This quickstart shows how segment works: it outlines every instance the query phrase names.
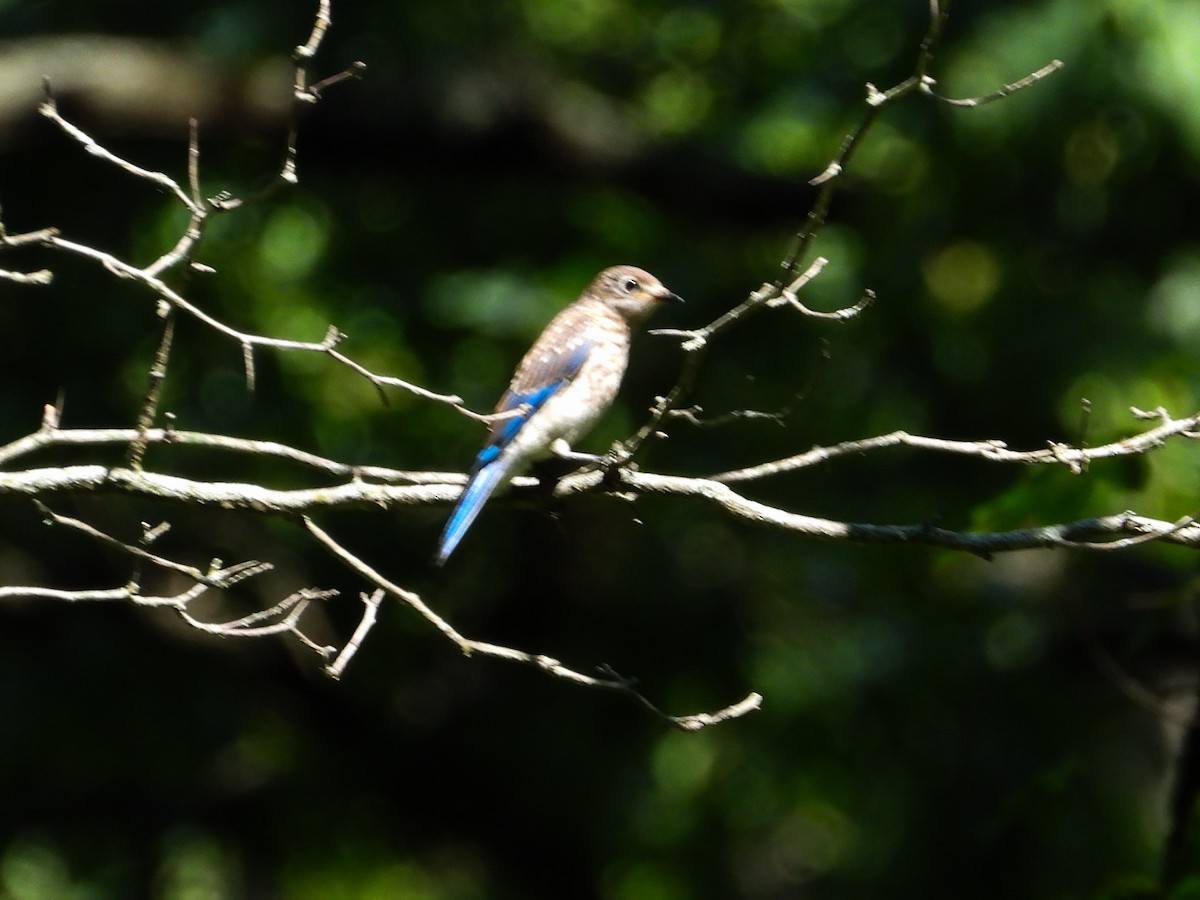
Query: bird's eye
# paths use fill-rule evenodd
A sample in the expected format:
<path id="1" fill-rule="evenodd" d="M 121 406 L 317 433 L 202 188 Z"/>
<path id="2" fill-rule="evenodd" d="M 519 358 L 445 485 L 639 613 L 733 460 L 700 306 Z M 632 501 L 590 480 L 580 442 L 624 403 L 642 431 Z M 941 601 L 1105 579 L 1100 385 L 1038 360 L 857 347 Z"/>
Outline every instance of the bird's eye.
<path id="1" fill-rule="evenodd" d="M 634 278 L 627 278 L 623 284 L 623 287 L 627 293 L 636 290 L 639 286 L 638 281 Z"/>

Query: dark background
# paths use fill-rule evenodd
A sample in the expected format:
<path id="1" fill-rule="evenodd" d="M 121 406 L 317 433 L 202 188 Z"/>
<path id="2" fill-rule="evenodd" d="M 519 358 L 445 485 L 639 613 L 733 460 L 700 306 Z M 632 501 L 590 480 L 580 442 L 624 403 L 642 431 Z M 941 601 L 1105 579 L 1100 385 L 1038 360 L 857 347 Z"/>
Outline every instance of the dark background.
<path id="1" fill-rule="evenodd" d="M 443 572 L 427 565 L 446 510 L 345 512 L 318 521 L 396 582 L 416 590 L 469 636 L 550 654 L 579 669 L 611 663 L 671 713 L 713 709 L 760 690 L 762 711 L 695 735 L 671 732 L 624 700 L 493 661 L 465 658 L 407 610 L 391 602 L 340 684 L 325 679 L 313 654 L 285 640 L 222 641 L 188 629 L 166 610 L 9 600 L 0 611 L 0 898 L 522 898 L 1193 897 L 1200 893 L 1200 841 L 1188 799 L 1197 768 L 1182 743 L 1196 690 L 1191 550 L 1152 545 L 1114 554 L 1025 552 L 986 561 L 922 548 L 827 545 L 734 522 L 693 499 L 587 497 L 560 505 L 494 503 Z M 175 284 L 235 328 L 316 341 L 332 321 L 350 336 L 342 349 L 372 367 L 490 408 L 528 341 L 602 266 L 642 264 L 688 300 L 656 325 L 699 326 L 771 278 L 816 193 L 808 184 L 863 112 L 864 83 L 887 87 L 909 76 L 927 20 L 922 0 L 337 2 L 315 75 L 365 60 L 366 80 L 334 88 L 302 121 L 298 188 L 214 220 L 198 257 L 218 272 Z M 1129 406 L 1190 414 L 1197 398 L 1200 15 L 1189 2 L 1060 0 L 960 4 L 933 67 L 947 95 L 982 94 L 1061 57 L 1065 70 L 1001 103 L 965 111 L 914 98 L 887 110 L 856 158 L 815 250 L 831 261 L 804 301 L 831 310 L 876 290 L 872 310 L 843 326 L 765 311 L 713 347 L 694 399 L 710 413 L 797 405 L 787 420 L 673 431 L 640 461 L 649 470 L 702 475 L 892 430 L 1037 448 L 1052 440 L 1099 444 L 1140 428 Z M 117 154 L 184 180 L 188 116 L 200 119 L 204 193 L 253 193 L 279 165 L 287 127 L 291 48 L 309 35 L 315 3 L 0 0 L 0 203 L 10 233 L 48 226 L 144 265 L 173 244 L 186 218 L 173 198 L 90 156 L 35 112 L 48 74 L 65 114 Z M 745 486 L 745 494 L 789 510 L 845 520 L 998 530 L 1133 510 L 1171 520 L 1196 511 L 1200 474 L 1191 444 L 1177 443 L 1144 458 L 1093 464 L 1082 477 L 892 449 Z M 280 441 L 349 462 L 454 472 L 469 465 L 481 431 L 448 408 L 392 391 L 386 406 L 366 381 L 316 355 L 259 353 L 257 390 L 246 391 L 238 346 L 184 318 L 163 403 L 183 428 Z M 61 392 L 65 427 L 131 426 L 159 331 L 152 296 L 84 261 L 29 248 L 2 256 L 5 269 L 54 268 L 52 287 L 0 286 L 3 441 L 29 434 Z M 278 567 L 203 612 L 234 616 L 308 585 L 343 591 L 309 619 L 330 640 L 349 635 L 364 586 L 283 520 L 169 508 L 108 496 L 57 499 L 55 508 L 133 540 L 141 520 L 174 524 L 158 549 L 195 564 L 263 557 Z M 2 583 L 78 588 L 124 585 L 129 561 L 42 520 L 25 499 L 0 502 Z M 586 444 L 596 450 L 636 428 L 652 398 L 672 385 L 682 356 L 670 337 L 641 336 L 619 405 Z M 201 477 L 299 487 L 309 473 L 184 449 L 150 448 L 149 467 Z"/>

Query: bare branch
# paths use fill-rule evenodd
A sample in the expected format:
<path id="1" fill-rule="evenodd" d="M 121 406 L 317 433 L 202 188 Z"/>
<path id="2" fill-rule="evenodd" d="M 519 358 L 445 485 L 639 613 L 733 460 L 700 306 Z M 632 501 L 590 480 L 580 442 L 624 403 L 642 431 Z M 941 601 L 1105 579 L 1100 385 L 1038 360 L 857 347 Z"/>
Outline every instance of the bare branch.
<path id="1" fill-rule="evenodd" d="M 28 272 L 17 272 L 0 268 L 0 279 L 20 284 L 33 285 L 43 285 L 50 284 L 53 279 L 53 274 L 50 270 L 44 269 Z"/>
<path id="2" fill-rule="evenodd" d="M 1088 463 L 1095 460 L 1141 454 L 1158 447 L 1171 437 L 1195 439 L 1200 428 L 1200 413 L 1178 420 L 1173 419 L 1161 408 L 1151 415 L 1163 423 L 1143 432 L 1104 445 L 1092 447 L 1074 447 L 1052 441 L 1047 448 L 1027 451 L 1010 450 L 1001 440 L 959 441 L 919 436 L 902 431 L 860 440 L 849 441 L 826 447 L 817 447 L 798 455 L 746 468 L 721 473 L 710 476 L 715 482 L 734 483 L 768 477 L 826 462 L 832 459 L 902 445 L 931 451 L 978 457 L 990 461 L 1028 465 L 1062 464 L 1075 474 L 1081 474 Z M 1134 408 L 1132 412 L 1139 418 L 1147 418 L 1148 414 Z"/>
<path id="3" fill-rule="evenodd" d="M 49 77 L 43 81 L 44 99 L 39 109 L 40 114 L 53 122 L 69 136 L 82 145 L 88 153 L 106 161 L 136 177 L 150 182 L 173 193 L 185 207 L 195 212 L 198 208 L 193 201 L 175 180 L 163 173 L 145 169 L 116 155 L 101 145 L 81 129 L 64 119 L 59 113 L 51 88 Z"/>
<path id="4" fill-rule="evenodd" d="M 817 197 L 782 266 L 786 278 L 795 272 L 825 223 L 838 182 L 844 173 L 855 151 L 887 105 L 917 91 L 943 102 L 965 107 L 981 105 L 1007 96 L 1047 76 L 1063 65 L 1056 60 L 1035 72 L 984 97 L 963 101 L 954 101 L 936 95 L 932 89 L 936 82 L 929 73 L 947 21 L 948 11 L 944 2 L 931 0 L 929 25 L 920 45 L 914 74 L 891 88 L 882 91 L 869 82 L 866 86 L 865 110 L 859 122 L 845 137 L 837 152 L 823 171 L 809 182 L 820 189 Z"/>
<path id="5" fill-rule="evenodd" d="M 63 590 L 34 586 L 2 586 L 0 590 L 0 600 L 17 599 L 49 599 L 69 602 L 124 601 L 146 606 L 162 606 L 181 607 L 195 597 L 197 590 L 195 586 L 178 595 L 166 597 L 156 597 L 143 595 L 127 587 L 104 590 Z"/>
<path id="6" fill-rule="evenodd" d="M 332 23 L 330 0 L 320 0 L 315 18 L 313 28 L 308 39 L 304 45 L 297 46 L 293 52 L 293 56 L 297 63 L 296 88 L 297 100 L 301 100 L 306 93 L 305 86 L 307 78 L 307 65 L 316 55 L 327 31 Z"/>
<path id="7" fill-rule="evenodd" d="M 261 346 L 284 351 L 299 351 L 325 354 L 354 371 L 367 377 L 377 386 L 383 384 L 399 387 L 417 396 L 450 404 L 462 402 L 456 395 L 436 393 L 399 379 L 375 374 L 333 349 L 345 335 L 331 325 L 322 341 L 306 341 L 283 339 L 241 331 L 218 320 L 190 302 L 159 278 L 123 261 L 108 253 L 52 234 L 45 241 L 47 246 L 97 261 L 113 274 L 140 282 L 174 307 L 235 341 L 244 348 Z"/>
<path id="8" fill-rule="evenodd" d="M 198 122 L 192 118 L 189 122 L 188 166 L 188 178 L 191 195 L 191 200 L 189 221 L 175 246 L 143 270 L 152 277 L 157 277 L 163 272 L 185 261 L 190 260 L 193 252 L 203 238 L 204 228 L 209 212 L 209 207 L 201 192 L 199 178 L 199 149 Z M 193 271 L 199 270 L 203 267 L 193 265 Z"/>
<path id="9" fill-rule="evenodd" d="M 319 98 L 324 90 L 350 80 L 358 80 L 364 77 L 367 67 L 363 61 L 356 61 L 344 70 L 327 77 L 309 86 L 308 93 Z"/>
<path id="10" fill-rule="evenodd" d="M 618 675 L 605 665 L 600 669 L 607 677 L 599 678 L 582 673 L 565 666 L 554 658 L 467 638 L 425 604 L 418 594 L 396 585 L 349 551 L 306 516 L 303 522 L 312 535 L 338 559 L 377 588 L 370 598 L 364 597 L 364 603 L 377 605 L 382 598 L 377 596 L 381 591 L 392 595 L 411 608 L 457 646 L 464 655 L 479 654 L 535 667 L 548 674 L 583 686 L 615 691 L 628 697 L 645 709 L 672 726 L 690 731 L 738 717 L 760 707 L 761 697 L 754 693 L 739 702 L 716 712 L 680 717 L 666 715 L 635 689 L 633 681 Z M 356 632 L 356 638 L 368 629 L 375 619 L 372 609 Z M 329 673 L 336 677 L 342 672 L 340 668 Z"/>
<path id="11" fill-rule="evenodd" d="M 27 233 L 14 235 L 8 234 L 0 221 L 0 246 L 11 247 L 18 247 L 23 245 L 42 244 L 59 233 L 57 228 L 47 228 Z"/>
<path id="12" fill-rule="evenodd" d="M 365 63 L 357 61 L 341 72 L 310 85 L 309 66 L 316 55 L 332 22 L 330 0 L 318 0 L 318 7 L 312 30 L 305 44 L 294 47 L 293 58 L 296 64 L 292 88 L 293 105 L 286 143 L 283 163 L 276 175 L 265 187 L 249 198 L 237 198 L 225 191 L 208 201 L 214 208 L 224 211 L 234 210 L 248 202 L 260 202 L 280 189 L 298 183 L 297 166 L 297 144 L 300 121 L 305 111 L 319 101 L 322 90 L 347 80 L 361 78 L 367 69 Z"/>
<path id="13" fill-rule="evenodd" d="M 204 447 L 231 452 L 283 459 L 336 476 L 371 479 L 390 482 L 419 483 L 442 483 L 456 480 L 454 475 L 423 472 L 405 472 L 383 467 L 350 465 L 325 458 L 277 442 L 252 440 L 202 432 L 178 431 L 172 429 L 152 428 L 141 434 L 135 429 L 57 429 L 57 407 L 48 404 L 46 409 L 50 414 L 52 424 L 0 448 L 0 466 L 49 447 L 64 446 L 98 446 L 130 443 L 140 437 L 152 444 L 173 444 Z"/>
<path id="14" fill-rule="evenodd" d="M 650 334 L 675 336 L 682 339 L 681 348 L 687 353 L 675 384 L 667 394 L 657 398 L 648 419 L 633 436 L 625 441 L 614 454 L 615 464 L 623 464 L 632 458 L 649 437 L 658 435 L 661 422 L 690 395 L 711 342 L 719 335 L 747 316 L 767 306 L 789 304 L 806 315 L 818 318 L 845 321 L 854 317 L 874 301 L 874 293 L 870 291 L 852 307 L 830 313 L 814 312 L 800 302 L 795 295 L 820 273 L 826 263 L 825 259 L 818 259 L 786 288 L 765 283 L 742 302 L 699 329 L 685 331 L 669 329 L 652 330 Z"/>
<path id="15" fill-rule="evenodd" d="M 226 210 L 243 204 L 225 194 L 218 199 L 205 201 L 200 189 L 198 124 L 190 120 L 188 156 L 189 193 L 166 174 L 145 169 L 108 151 L 91 136 L 60 115 L 47 78 L 44 84 L 45 98 L 39 111 L 90 153 L 139 178 L 171 191 L 189 212 L 189 222 L 175 246 L 148 267 L 137 268 L 108 253 L 62 238 L 56 229 L 45 229 L 27 235 L 8 237 L 0 225 L 0 244 L 11 246 L 34 242 L 96 260 L 112 273 L 144 283 L 165 302 L 238 342 L 242 349 L 247 382 L 252 390 L 255 381 L 253 351 L 258 345 L 277 349 L 326 353 L 341 364 L 369 379 L 382 394 L 384 386 L 398 387 L 416 395 L 453 405 L 462 401 L 455 395 L 439 394 L 395 377 L 378 375 L 333 349 L 345 336 L 332 325 L 321 342 L 284 340 L 239 331 L 208 315 L 165 284 L 159 276 L 167 270 L 189 259 L 203 237 L 204 227 L 211 209 Z M 283 183 L 295 183 L 296 141 L 300 112 L 319 98 L 319 88 L 361 75 L 366 66 L 359 62 L 346 71 L 308 88 L 308 67 L 331 23 L 329 0 L 321 0 L 308 42 L 296 48 L 295 102 L 283 167 L 277 179 L 264 193 Z M 0 278 L 20 283 L 43 284 L 50 280 L 50 272 L 19 273 L 0 269 Z M 152 424 L 156 380 L 153 375 L 143 406 L 142 426 Z M 146 422 L 145 412 L 151 412 L 151 420 Z M 135 457 L 145 449 L 134 449 Z"/>
<path id="16" fill-rule="evenodd" d="M 386 595 L 382 589 L 377 589 L 369 595 L 360 595 L 364 605 L 363 613 L 359 623 L 354 632 L 335 661 L 326 667 L 325 672 L 335 679 L 339 679 L 350 661 L 357 652 L 362 642 L 375 623 L 379 606 Z"/>
<path id="17" fill-rule="evenodd" d="M 163 311 L 163 329 L 157 349 L 148 374 L 148 382 L 137 422 L 137 438 L 131 443 L 126 456 L 127 465 L 136 470 L 141 469 L 148 443 L 147 434 L 156 419 L 159 401 L 167 375 L 171 348 L 173 342 L 175 321 L 175 310 L 167 306 Z"/>
<path id="18" fill-rule="evenodd" d="M 1196 525 L 1196 519 L 1192 516 L 1184 516 L 1164 530 L 1160 529 L 1148 530 L 1130 537 L 1114 540 L 1087 541 L 1081 540 L 1074 542 L 1072 546 L 1103 551 L 1112 551 L 1125 549 L 1129 547 L 1154 541 L 1158 541 Z"/>
<path id="19" fill-rule="evenodd" d="M 190 603 L 211 588 L 226 589 L 274 568 L 270 563 L 249 560 L 224 567 L 220 560 L 213 559 L 207 572 L 147 551 L 144 547 L 167 530 L 166 523 L 144 530 L 141 548 L 125 542 L 78 519 L 55 513 L 35 499 L 35 505 L 54 523 L 74 529 L 103 544 L 118 549 L 138 562 L 147 561 L 158 567 L 183 574 L 196 583 L 178 595 L 166 597 L 142 597 L 140 590 L 140 577 L 137 573 L 122 589 L 67 591 L 35 587 L 0 588 L 0 599 L 15 597 L 32 597 L 73 601 L 127 601 L 146 606 L 170 606 L 191 628 L 224 637 L 263 637 L 281 634 L 292 634 L 303 644 L 327 659 L 337 651 L 336 647 L 318 644 L 307 636 L 300 627 L 301 617 L 311 602 L 337 596 L 337 590 L 302 589 L 271 606 L 237 619 L 221 622 L 206 622 L 191 614 L 188 609 Z"/>
<path id="20" fill-rule="evenodd" d="M 299 627 L 301 617 L 313 600 L 325 599 L 339 595 L 336 590 L 321 591 L 305 589 L 288 596 L 271 607 L 233 621 L 214 623 L 204 622 L 190 615 L 185 608 L 179 608 L 179 615 L 189 626 L 204 632 L 224 637 L 239 637 L 256 638 L 288 633 L 293 635 L 311 650 L 326 658 L 338 651 L 334 646 L 318 644 L 309 638 Z"/>
<path id="21" fill-rule="evenodd" d="M 1015 82 L 1005 85 L 990 93 L 976 97 L 957 99 L 936 94 L 932 89 L 935 83 L 932 79 L 928 79 L 922 83 L 922 90 L 939 101 L 950 105 L 971 108 L 981 106 L 1004 98 L 1043 79 L 1062 68 L 1064 64 L 1061 60 L 1055 59 L 1043 67 Z"/>
<path id="22" fill-rule="evenodd" d="M 330 509 L 438 505 L 449 503 L 461 490 L 462 474 L 445 474 L 438 483 L 406 485 L 374 485 L 355 480 L 337 486 L 275 491 L 255 484 L 232 482 L 207 482 L 151 472 L 97 465 L 78 465 L 0 473 L 0 496 L 50 497 L 58 494 L 89 493 L 110 490 L 137 496 L 192 505 L 280 514 L 297 514 Z M 525 486 L 536 484 L 536 479 L 524 478 L 514 483 Z"/>
<path id="23" fill-rule="evenodd" d="M 613 681 L 628 686 L 622 690 L 627 692 L 635 702 L 653 715 L 663 720 L 668 724 L 683 731 L 692 732 L 716 724 L 740 717 L 761 708 L 762 695 L 754 691 L 741 700 L 720 710 L 684 716 L 668 716 L 647 701 L 645 697 L 634 689 L 634 682 L 629 682 L 609 667 L 603 665 L 600 670 Z"/>
<path id="24" fill-rule="evenodd" d="M 437 393 L 410 382 L 391 376 L 383 376 L 372 372 L 360 364 L 330 347 L 326 352 L 331 358 L 361 375 L 371 381 L 383 397 L 383 387 L 388 386 L 397 387 L 423 398 L 458 406 L 462 403 L 462 398 L 456 395 Z"/>
<path id="25" fill-rule="evenodd" d="M 842 540 L 866 544 L 909 544 L 961 551 L 988 558 L 998 553 L 1020 550 L 1053 548 L 1098 549 L 1097 543 L 1134 536 L 1152 535 L 1161 541 L 1192 547 L 1200 547 L 1200 526 L 1193 523 L 1182 525 L 1146 517 L 1131 511 L 1069 522 L 1001 532 L 958 532 L 926 524 L 886 525 L 842 522 L 791 513 L 742 496 L 721 482 L 620 470 L 621 488 L 628 491 L 704 498 L 735 518 L 824 540 Z M 555 495 L 568 495 L 593 487 L 598 478 L 577 476 L 561 484 Z"/>
<path id="26" fill-rule="evenodd" d="M 24 245 L 44 243 L 49 237 L 56 233 L 56 229 L 42 229 L 38 231 L 23 234 L 9 235 L 0 217 L 0 248 L 14 248 Z M 28 272 L 22 272 L 0 269 L 0 280 L 6 280 L 17 284 L 36 285 L 43 285 L 51 283 L 53 279 L 53 273 L 45 269 Z"/>
<path id="27" fill-rule="evenodd" d="M 790 284 L 780 290 L 778 296 L 773 296 L 765 302 L 767 307 L 790 305 L 808 317 L 838 321 L 844 321 L 855 317 L 869 307 L 875 300 L 875 293 L 868 289 L 860 299 L 852 306 L 829 312 L 815 311 L 803 304 L 798 297 L 799 291 L 818 275 L 828 261 L 823 257 L 818 257 L 805 272 L 800 275 Z"/>
<path id="28" fill-rule="evenodd" d="M 959 442 L 913 436 L 903 432 L 816 450 L 772 464 L 708 478 L 689 478 L 624 470 L 587 471 L 566 477 L 555 486 L 554 495 L 561 497 L 605 488 L 605 479 L 616 473 L 618 481 L 608 489 L 637 493 L 661 493 L 705 499 L 735 517 L 821 539 L 874 543 L 912 543 L 956 549 L 983 555 L 1027 548 L 1057 546 L 1095 549 L 1094 542 L 1151 537 L 1183 545 L 1198 546 L 1200 525 L 1159 521 L 1130 512 L 997 534 L 954 532 L 925 525 L 883 525 L 847 523 L 804 516 L 750 500 L 732 491 L 728 484 L 824 461 L 838 456 L 903 444 L 936 451 L 979 456 L 983 459 L 1028 464 L 1058 463 L 1077 469 L 1083 461 L 1148 452 L 1171 436 L 1196 437 L 1200 415 L 1176 421 L 1160 410 L 1154 414 L 1161 423 L 1141 434 L 1101 446 L 1080 449 L 1058 444 L 1039 451 L 1010 451 L 999 442 Z M 200 441 L 243 452 L 263 451 L 351 477 L 347 483 L 327 487 L 275 490 L 252 484 L 201 482 L 170 475 L 93 465 L 69 466 L 0 473 L 0 493 L 46 497 L 56 494 L 109 490 L 182 503 L 287 514 L 356 507 L 447 504 L 457 498 L 463 478 L 460 474 L 393 473 L 408 484 L 369 484 L 356 477 L 362 471 L 281 448 L 228 438 L 216 440 L 200 435 Z M 0 451 L 0 459 L 28 451 L 37 444 L 71 436 L 72 432 L 42 431 Z M 536 484 L 535 479 L 521 478 L 513 482 L 518 489 Z M 168 433 L 152 429 L 147 438 L 166 441 Z M 131 431 L 98 434 L 114 442 Z M 196 569 L 186 570 L 191 577 L 203 577 Z M 154 556 L 134 547 L 135 555 Z M 96 433 L 79 435 L 96 441 Z"/>
<path id="29" fill-rule="evenodd" d="M 192 566 L 171 560 L 125 542 L 97 529 L 81 520 L 56 513 L 39 500 L 34 499 L 35 506 L 52 522 L 81 532 L 102 543 L 120 550 L 131 556 L 150 562 L 159 567 L 178 572 L 205 586 L 222 588 L 230 586 L 244 579 L 260 574 L 273 568 L 271 564 L 255 561 L 248 561 L 221 568 L 218 561 L 214 561 L 208 572 L 204 572 Z"/>

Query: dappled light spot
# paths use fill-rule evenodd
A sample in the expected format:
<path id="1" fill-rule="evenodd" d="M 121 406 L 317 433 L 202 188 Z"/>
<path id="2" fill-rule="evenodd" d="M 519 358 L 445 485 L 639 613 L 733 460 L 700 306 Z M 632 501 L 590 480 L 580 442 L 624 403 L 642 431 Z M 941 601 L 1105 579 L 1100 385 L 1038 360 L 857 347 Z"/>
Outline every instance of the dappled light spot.
<path id="1" fill-rule="evenodd" d="M 312 209 L 295 205 L 283 206 L 272 215 L 266 224 L 260 241 L 259 256 L 264 275 L 281 280 L 298 280 L 310 275 L 321 259 L 328 243 L 329 225 L 327 217 Z"/>
<path id="2" fill-rule="evenodd" d="M 686 900 L 688 894 L 685 881 L 668 867 L 647 860 L 634 863 L 622 862 L 612 865 L 605 874 L 603 895 L 604 900 Z"/>
<path id="3" fill-rule="evenodd" d="M 802 113 L 798 107 L 787 104 L 765 109 L 745 126 L 738 148 L 742 163 L 751 168 L 773 174 L 792 174 L 819 167 L 827 149 L 822 143 L 826 130 L 824 123 Z"/>
<path id="4" fill-rule="evenodd" d="M 705 122 L 713 104 L 713 90 L 705 76 L 699 72 L 682 68 L 675 68 L 662 73 L 650 81 L 643 92 L 641 100 L 644 127 L 653 132 L 666 135 L 687 133 L 696 129 Z"/>
<path id="5" fill-rule="evenodd" d="M 678 797 L 700 793 L 707 787 L 716 758 L 716 752 L 712 742 L 705 734 L 687 735 L 678 732 L 667 732 L 658 742 L 654 750 L 654 774 L 660 789 L 669 794 Z"/>
<path id="6" fill-rule="evenodd" d="M 436 277 L 425 296 L 425 312 L 441 326 L 465 328 L 477 333 L 525 337 L 536 333 L 549 315 L 562 305 L 563 299 L 521 275 L 507 271 L 486 269 L 467 271 L 452 271 Z"/>
<path id="7" fill-rule="evenodd" d="M 926 259 L 923 269 L 926 284 L 933 298 L 948 311 L 960 314 L 973 312 L 987 303 L 995 294 L 1000 278 L 1000 267 L 996 258 L 988 248 L 974 241 L 964 240 L 948 246 Z"/>
<path id="8" fill-rule="evenodd" d="M 67 862 L 54 844 L 40 836 L 30 834 L 19 837 L 6 847 L 0 859 L 0 883 L 5 897 L 39 899 L 66 896 L 74 890 Z"/>
<path id="9" fill-rule="evenodd" d="M 625 5 L 614 0 L 524 0 L 522 8 L 526 21 L 535 36 L 550 43 L 562 45 L 578 50 L 594 46 L 610 35 L 612 25 L 624 15 L 629 15 Z"/>
<path id="10" fill-rule="evenodd" d="M 790 815 L 781 820 L 767 842 L 765 862 L 770 866 L 773 883 L 780 887 L 805 881 L 820 873 L 834 869 L 854 846 L 855 828 L 846 813 L 828 802 L 812 799 L 797 806 Z"/>
<path id="11" fill-rule="evenodd" d="M 881 122 L 873 134 L 873 140 L 863 146 L 859 157 L 863 178 L 870 181 L 872 188 L 892 195 L 907 194 L 925 185 L 929 167 L 928 155 L 924 147 L 899 130 Z"/>
<path id="12" fill-rule="evenodd" d="M 1192 251 L 1178 256 L 1169 262 L 1167 270 L 1152 288 L 1146 310 L 1146 315 L 1149 325 L 1156 331 L 1167 336 L 1179 344 L 1193 346 L 1200 337 L 1200 253 Z"/>

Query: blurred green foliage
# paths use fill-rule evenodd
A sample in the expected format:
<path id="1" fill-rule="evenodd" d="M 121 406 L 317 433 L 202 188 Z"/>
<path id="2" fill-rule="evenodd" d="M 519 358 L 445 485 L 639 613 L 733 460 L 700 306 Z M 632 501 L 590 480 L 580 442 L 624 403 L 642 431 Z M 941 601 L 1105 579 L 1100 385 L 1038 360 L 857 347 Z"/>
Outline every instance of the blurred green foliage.
<path id="1" fill-rule="evenodd" d="M 1130 678 L 1155 686 L 1196 676 L 1191 551 L 1155 545 L 1115 554 L 1022 552 L 987 561 L 917 548 L 822 545 L 732 522 L 693 501 L 588 497 L 557 507 L 495 503 L 443 573 L 427 567 L 443 512 L 374 511 L 321 518 L 349 546 L 477 637 L 633 675 L 670 712 L 709 710 L 761 690 L 761 712 L 698 734 L 670 733 L 628 704 L 491 662 L 463 659 L 398 606 L 388 606 L 342 683 L 325 684 L 312 657 L 282 643 L 208 640 L 157 611 L 7 602 L 0 614 L 0 899 L 445 898 L 1101 898 L 1197 895 L 1200 822 L 1167 854 L 1168 795 L 1198 769 L 1169 739 L 1182 731 L 1131 697 Z M 688 302 L 656 325 L 687 328 L 710 320 L 771 278 L 815 196 L 808 184 L 864 111 L 865 82 L 886 88 L 911 74 L 928 4 L 853 0 L 511 0 L 414 4 L 335 0 L 320 73 L 365 59 L 367 79 L 331 89 L 301 124 L 298 188 L 214 219 L 199 258 L 217 271 L 178 284 L 198 305 L 239 329 L 317 341 L 332 322 L 349 335 L 341 349 L 370 367 L 490 407 L 528 341 L 598 268 L 621 261 L 649 267 Z M 1195 342 L 1200 324 L 1200 106 L 1196 105 L 1200 13 L 1190 0 L 1027 0 L 956 4 L 934 67 L 943 94 L 982 95 L 1059 57 L 1065 70 L 1005 101 L 966 111 L 913 98 L 887 110 L 857 154 L 815 250 L 831 261 L 803 298 L 822 310 L 850 304 L 872 287 L 880 300 L 849 325 L 818 324 L 786 310 L 764 312 L 714 345 L 694 398 L 708 413 L 796 406 L 784 426 L 756 420 L 707 430 L 676 426 L 641 462 L 658 471 L 707 474 L 894 429 L 1035 448 L 1051 440 L 1100 444 L 1145 426 L 1129 407 L 1186 415 L 1200 406 Z M 1188 443 L 1141 458 L 1096 463 L 1080 476 L 1047 467 L 1020 470 L 901 450 L 864 455 L 745 487 L 747 495 L 796 511 L 850 521 L 938 523 L 951 528 L 1020 528 L 1130 510 L 1171 520 L 1195 512 L 1200 472 Z M 180 427 L 276 440 L 352 462 L 450 471 L 468 466 L 481 432 L 446 408 L 392 390 L 385 405 L 366 381 L 316 355 L 258 353 L 256 391 L 246 391 L 239 346 L 182 320 L 164 402 Z M 0 3 L 0 29 L 14 52 L 36 37 L 84 33 L 141 37 L 210 64 L 229 99 L 200 124 L 204 192 L 253 193 L 280 162 L 286 126 L 250 100 L 287 92 L 287 53 L 307 36 L 313 10 L 279 0 Z M 152 298 L 88 264 L 29 251 L 5 267 L 55 267 L 52 288 L 0 287 L 0 323 L 9 338 L 0 410 L 7 441 L 36 429 L 43 404 L 65 394 L 65 426 L 131 425 L 157 338 Z M 29 108 L 0 135 L 0 204 L 12 233 L 57 224 L 68 236 L 147 262 L 173 245 L 184 220 L 169 198 L 90 158 Z M 121 498 L 62 498 L 61 507 L 132 539 L 140 520 L 175 523 L 159 549 L 190 560 L 272 558 L 277 570 L 209 611 L 230 616 L 311 584 L 345 592 L 312 619 L 331 639 L 349 634 L 362 584 L 314 551 L 289 522 L 162 508 Z M 43 527 L 26 503 L 4 503 L 3 583 L 87 587 L 125 584 L 126 562 L 78 537 Z M 156 110 L 153 121 L 104 112 L 85 93 L 60 97 L 64 111 L 117 153 L 183 179 L 188 109 Z M 679 370 L 672 338 L 641 336 L 621 400 L 588 447 L 627 435 Z M 279 465 L 152 447 L 150 466 L 209 478 L 299 486 L 308 476 Z M 52 82 L 81 61 L 46 58 Z"/>

